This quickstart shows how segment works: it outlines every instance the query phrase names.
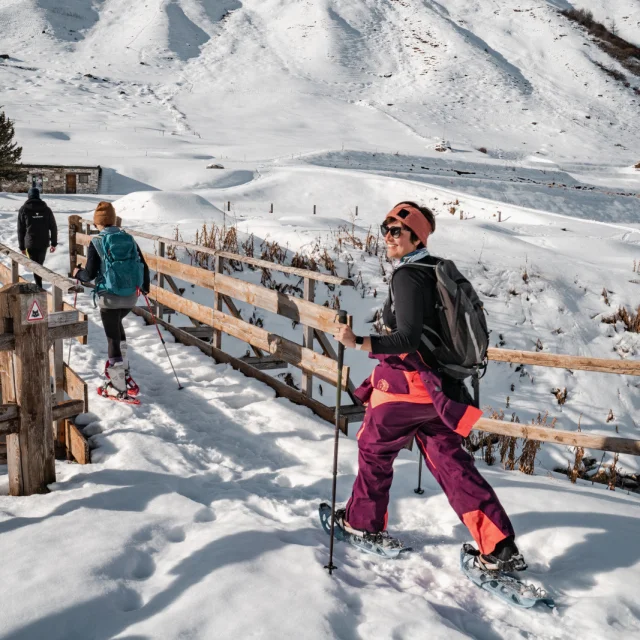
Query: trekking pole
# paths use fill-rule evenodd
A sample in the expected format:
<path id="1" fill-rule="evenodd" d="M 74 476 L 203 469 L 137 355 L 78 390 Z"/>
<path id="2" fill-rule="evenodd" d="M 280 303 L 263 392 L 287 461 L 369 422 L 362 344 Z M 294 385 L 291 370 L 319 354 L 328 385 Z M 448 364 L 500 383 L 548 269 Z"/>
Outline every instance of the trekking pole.
<path id="1" fill-rule="evenodd" d="M 338 455 L 340 424 L 342 373 L 345 347 L 340 342 L 338 346 L 337 365 L 338 372 L 337 377 L 336 399 L 335 414 L 335 428 L 334 445 L 333 468 L 332 497 L 330 535 L 330 541 L 329 562 L 325 567 L 331 576 L 333 571 L 337 568 L 333 563 L 334 537 L 336 500 Z M 347 324 L 347 314 L 345 310 L 340 310 L 338 313 L 338 321 L 342 324 Z"/>
<path id="2" fill-rule="evenodd" d="M 155 316 L 152 312 L 147 294 L 143 293 L 149 312 L 153 318 L 153 322 L 155 326 L 160 339 L 163 345 L 168 359 L 178 384 L 178 390 L 182 390 L 184 387 L 180 384 L 179 379 L 176 372 L 171 360 L 165 341 L 159 329 Z"/>
<path id="3" fill-rule="evenodd" d="M 418 481 L 418 487 L 413 491 L 417 494 L 420 495 L 424 494 L 424 489 L 421 488 L 422 471 L 423 461 L 423 456 L 422 449 L 419 448 L 419 458 Z"/>
<path id="4" fill-rule="evenodd" d="M 70 365 L 71 350 L 73 342 L 73 337 L 70 341 L 68 353 L 67 366 L 71 366 Z M 75 310 L 76 306 L 78 293 L 76 290 L 74 297 L 74 301 L 73 306 Z M 79 282 L 76 278 L 76 283 L 78 286 Z"/>

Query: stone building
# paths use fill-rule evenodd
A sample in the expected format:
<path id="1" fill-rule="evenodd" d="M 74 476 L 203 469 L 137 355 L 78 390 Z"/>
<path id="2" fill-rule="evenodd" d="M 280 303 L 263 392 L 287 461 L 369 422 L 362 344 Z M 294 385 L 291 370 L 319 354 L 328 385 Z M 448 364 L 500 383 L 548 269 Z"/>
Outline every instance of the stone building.
<path id="1" fill-rule="evenodd" d="M 0 183 L 0 191 L 19 193 L 26 193 L 30 187 L 37 187 L 41 193 L 58 194 L 97 194 L 99 190 L 101 174 L 101 167 L 40 165 L 25 165 L 21 165 L 25 172 L 23 180 Z"/>

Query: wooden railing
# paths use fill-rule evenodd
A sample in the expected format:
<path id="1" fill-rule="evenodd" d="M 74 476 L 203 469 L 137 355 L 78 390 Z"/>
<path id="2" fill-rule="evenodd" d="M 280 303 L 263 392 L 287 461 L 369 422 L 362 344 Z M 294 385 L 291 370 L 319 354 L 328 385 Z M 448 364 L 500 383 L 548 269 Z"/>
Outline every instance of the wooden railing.
<path id="1" fill-rule="evenodd" d="M 335 409 L 313 398 L 313 378 L 335 386 L 338 381 L 337 356 L 326 333 L 332 333 L 337 324 L 337 312 L 314 302 L 315 282 L 321 282 L 334 286 L 354 286 L 350 279 L 278 264 L 247 256 L 213 249 L 133 230 L 125 229 L 134 237 L 153 241 L 158 248 L 158 255 L 142 252 L 150 270 L 156 272 L 158 284 L 151 287 L 149 298 L 156 303 L 157 319 L 180 342 L 196 346 L 219 362 L 225 362 L 248 375 L 261 380 L 273 388 L 277 394 L 308 407 L 328 421 L 334 421 Z M 257 268 L 281 272 L 301 278 L 304 284 L 304 297 L 300 298 L 223 274 L 225 260 L 248 264 Z M 246 303 L 284 317 L 302 326 L 303 338 L 302 345 L 242 319 L 234 300 Z M 96 232 L 90 220 L 69 216 L 70 262 L 71 273 L 87 262 L 85 252 Z M 214 271 L 164 258 L 168 245 L 213 256 Z M 342 427 L 346 433 L 348 421 L 361 419 L 364 411 L 353 395 L 355 388 L 349 377 L 349 366 L 344 366 L 341 377 L 342 386 L 351 397 L 353 404 L 342 409 Z M 174 279 L 213 291 L 211 307 L 183 297 Z M 249 344 L 256 357 L 235 358 L 221 349 L 223 333 Z M 289 365 L 297 367 L 302 373 L 301 391 L 263 372 L 267 369 L 285 368 Z M 176 327 L 165 321 L 163 315 L 168 309 L 188 317 L 194 327 Z M 152 322 L 149 312 L 137 306 L 133 312 Z M 314 351 L 315 340 L 323 352 Z M 211 338 L 210 344 L 202 338 Z"/>
<path id="2" fill-rule="evenodd" d="M 330 421 L 334 419 L 334 410 L 311 397 L 313 375 L 334 385 L 337 378 L 336 354 L 325 333 L 331 333 L 336 323 L 336 313 L 313 302 L 315 282 L 351 286 L 352 280 L 292 267 L 127 229 L 133 236 L 153 241 L 158 247 L 158 255 L 145 253 L 149 268 L 158 273 L 158 285 L 152 288 L 151 297 L 163 307 L 177 311 L 213 330 L 213 342 L 210 346 L 196 337 L 197 329 L 174 327 L 162 319 L 158 319 L 180 342 L 197 346 L 218 361 L 231 363 L 234 367 L 269 384 L 281 395 L 312 408 L 315 413 Z M 485 432 L 614 452 L 640 455 L 640 441 L 612 436 L 602 436 L 483 418 L 473 428 Z M 640 362 L 490 348 L 487 355 L 490 361 L 627 375 L 640 376 Z M 250 264 L 257 267 L 296 275 L 304 280 L 304 299 L 287 295 L 222 274 L 224 259 Z M 258 328 L 242 320 L 231 298 L 271 311 L 304 325 L 303 346 Z M 92 221 L 75 216 L 69 217 L 71 265 L 84 264 L 84 248 L 91 242 Z M 214 258 L 214 271 L 185 264 L 164 257 L 167 246 L 175 246 L 210 255 Z M 303 393 L 291 388 L 258 369 L 278 366 L 278 361 L 295 365 L 303 371 Z M 182 298 L 173 278 L 213 290 L 215 303 L 212 308 Z M 251 344 L 258 357 L 247 360 L 234 358 L 220 349 L 222 332 Z M 354 387 L 348 377 L 349 367 L 344 368 L 343 379 L 354 404 L 343 408 L 343 428 L 346 433 L 346 422 L 362 420 L 364 411 L 353 396 Z M 138 307 L 136 312 L 151 322 L 151 315 Z M 325 355 L 312 351 L 315 339 Z M 228 306 L 231 315 L 221 312 L 223 302 Z M 169 284 L 173 292 L 163 289 L 164 282 Z M 264 357 L 263 351 L 268 352 L 272 358 Z"/>
<path id="3" fill-rule="evenodd" d="M 69 338 L 87 339 L 88 327 L 87 317 L 62 301 L 62 294 L 82 290 L 76 283 L 45 268 L 4 245 L 0 245 L 0 255 L 11 259 L 11 267 L 0 263 L 0 279 L 5 285 L 0 291 L 0 386 L 3 403 L 0 407 L 0 457 L 8 466 L 10 495 L 25 495 L 46 492 L 48 484 L 55 481 L 55 452 L 83 463 L 89 462 L 89 445 L 70 419 L 88 410 L 87 384 L 63 361 L 63 340 Z M 47 293 L 19 276 L 18 264 L 36 273 L 52 285 L 52 293 Z"/>

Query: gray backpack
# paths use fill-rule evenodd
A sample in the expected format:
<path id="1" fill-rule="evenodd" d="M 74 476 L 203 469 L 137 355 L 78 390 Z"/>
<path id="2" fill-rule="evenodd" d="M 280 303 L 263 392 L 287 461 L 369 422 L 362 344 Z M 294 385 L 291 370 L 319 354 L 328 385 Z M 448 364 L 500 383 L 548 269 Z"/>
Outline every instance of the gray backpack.
<path id="1" fill-rule="evenodd" d="M 477 380 L 480 371 L 486 369 L 486 356 L 489 343 L 489 334 L 483 305 L 471 283 L 460 273 L 453 261 L 437 258 L 437 264 L 411 263 L 404 264 L 397 268 L 413 268 L 428 269 L 435 275 L 438 298 L 437 309 L 440 322 L 440 332 L 423 324 L 422 343 L 436 360 L 442 372 L 460 381 L 471 376 Z M 393 303 L 393 289 L 390 288 L 391 298 Z"/>

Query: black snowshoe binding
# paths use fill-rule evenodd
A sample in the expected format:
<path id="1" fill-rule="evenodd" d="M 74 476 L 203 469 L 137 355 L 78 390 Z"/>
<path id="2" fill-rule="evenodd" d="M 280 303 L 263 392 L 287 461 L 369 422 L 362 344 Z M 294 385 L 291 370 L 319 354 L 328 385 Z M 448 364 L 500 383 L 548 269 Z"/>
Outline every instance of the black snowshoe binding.
<path id="1" fill-rule="evenodd" d="M 471 547 L 471 549 L 477 553 L 477 559 L 481 566 L 486 571 L 498 571 L 508 573 L 527 570 L 527 565 L 522 555 L 519 551 L 513 539 L 510 537 L 498 543 L 492 554 L 482 554 Z"/>
<path id="2" fill-rule="evenodd" d="M 365 531 L 352 528 L 345 522 L 346 510 L 343 508 L 336 510 L 335 516 L 336 522 L 345 532 L 350 534 L 353 538 L 358 539 L 365 545 L 370 545 L 386 551 L 398 551 L 404 549 L 404 544 L 398 539 L 393 537 L 386 531 L 372 533 Z"/>

